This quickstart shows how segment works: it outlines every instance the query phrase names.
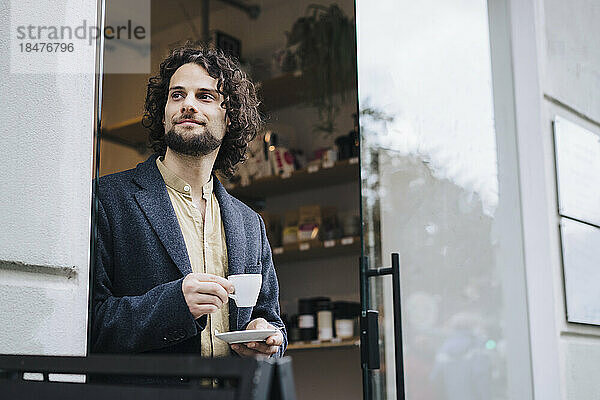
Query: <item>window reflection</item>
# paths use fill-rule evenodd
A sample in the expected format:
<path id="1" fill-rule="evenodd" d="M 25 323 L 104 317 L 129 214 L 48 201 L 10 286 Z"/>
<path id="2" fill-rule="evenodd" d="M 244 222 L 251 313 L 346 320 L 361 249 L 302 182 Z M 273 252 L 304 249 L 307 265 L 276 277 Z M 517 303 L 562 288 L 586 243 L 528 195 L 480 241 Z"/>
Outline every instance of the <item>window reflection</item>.
<path id="1" fill-rule="evenodd" d="M 370 265 L 386 265 L 392 252 L 400 252 L 404 324 L 404 360 L 407 398 L 468 399 L 510 398 L 509 365 L 520 364 L 527 374 L 528 355 L 511 356 L 513 343 L 506 339 L 515 331 L 526 335 L 526 329 L 508 304 L 522 295 L 507 271 L 512 265 L 510 259 L 520 249 L 507 246 L 515 232 L 506 218 L 498 218 L 498 209 L 504 213 L 516 194 L 511 192 L 499 193 L 499 178 L 493 109 L 487 7 L 484 1 L 433 1 L 417 2 L 384 1 L 373 4 L 362 1 L 357 2 L 359 90 L 364 219 Z M 385 369 L 374 378 L 378 393 L 393 399 L 395 394 L 391 285 L 386 280 L 376 283 L 374 299 L 383 315 Z M 518 313 L 526 312 L 524 300 Z"/>

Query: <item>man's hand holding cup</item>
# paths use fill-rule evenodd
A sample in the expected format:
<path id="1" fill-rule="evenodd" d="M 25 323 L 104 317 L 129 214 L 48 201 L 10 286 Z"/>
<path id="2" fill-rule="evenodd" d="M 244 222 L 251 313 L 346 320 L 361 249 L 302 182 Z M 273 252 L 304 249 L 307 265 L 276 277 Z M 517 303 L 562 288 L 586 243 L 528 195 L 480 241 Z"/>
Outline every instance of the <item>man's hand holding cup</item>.
<path id="1" fill-rule="evenodd" d="M 229 294 L 234 292 L 234 286 L 226 279 L 213 274 L 197 273 L 190 273 L 184 279 L 182 285 L 182 289 L 186 303 L 195 320 L 206 314 L 215 313 L 228 302 Z"/>

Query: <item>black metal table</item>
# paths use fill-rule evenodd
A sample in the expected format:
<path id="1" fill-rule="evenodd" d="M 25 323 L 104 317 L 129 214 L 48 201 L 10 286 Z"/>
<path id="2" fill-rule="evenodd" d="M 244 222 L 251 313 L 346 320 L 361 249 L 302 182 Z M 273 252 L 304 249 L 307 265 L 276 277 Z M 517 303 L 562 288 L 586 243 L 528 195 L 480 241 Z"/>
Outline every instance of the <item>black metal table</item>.
<path id="1" fill-rule="evenodd" d="M 248 358 L 203 358 L 199 356 L 183 355 L 148 356 L 144 355 L 98 355 L 83 357 L 0 355 L 0 391 L 2 398 L 13 399 L 81 400 L 154 399 L 200 399 L 295 400 L 295 392 L 290 358 L 256 360 Z M 80 383 L 58 382 L 48 379 L 49 374 L 73 374 L 91 376 L 113 376 L 117 377 L 140 376 L 161 378 L 170 377 L 179 384 L 146 384 Z M 23 380 L 24 373 L 41 373 L 44 381 Z M 218 379 L 221 383 L 213 387 L 202 384 L 208 379 Z"/>

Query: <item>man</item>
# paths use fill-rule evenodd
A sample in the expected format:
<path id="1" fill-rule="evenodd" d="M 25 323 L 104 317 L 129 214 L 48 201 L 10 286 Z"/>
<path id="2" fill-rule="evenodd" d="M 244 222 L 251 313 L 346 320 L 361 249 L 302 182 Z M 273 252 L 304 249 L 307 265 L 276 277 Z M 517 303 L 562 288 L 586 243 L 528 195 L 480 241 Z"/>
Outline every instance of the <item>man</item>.
<path id="1" fill-rule="evenodd" d="M 98 228 L 93 303 L 92 352 L 153 352 L 194 353 L 209 357 L 230 355 L 230 346 L 214 336 L 215 330 L 222 332 L 249 329 L 279 328 L 278 333 L 261 342 L 232 345 L 231 349 L 240 356 L 282 356 L 287 345 L 286 332 L 279 314 L 278 285 L 264 223 L 258 214 L 226 192 L 213 172 L 217 170 L 230 177 L 233 173 L 235 165 L 243 159 L 248 144 L 256 135 L 262 123 L 254 86 L 240 69 L 238 63 L 218 50 L 187 45 L 173 51 L 161 64 L 159 74 L 149 79 L 145 107 L 144 124 L 150 131 L 150 138 L 155 154 L 134 169 L 102 177 L 98 189 Z M 227 296 L 235 290 L 225 277 L 244 273 L 262 273 L 262 285 L 257 304 L 252 308 L 238 308 Z"/>

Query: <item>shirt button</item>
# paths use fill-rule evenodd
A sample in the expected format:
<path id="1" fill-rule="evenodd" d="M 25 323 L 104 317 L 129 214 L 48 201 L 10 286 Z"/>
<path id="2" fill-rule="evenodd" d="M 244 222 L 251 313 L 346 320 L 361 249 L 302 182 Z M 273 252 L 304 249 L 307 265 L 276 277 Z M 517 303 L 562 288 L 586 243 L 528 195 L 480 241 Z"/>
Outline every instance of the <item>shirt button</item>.
<path id="1" fill-rule="evenodd" d="M 184 187 L 184 191 L 188 192 L 190 191 L 190 187 L 189 185 L 185 185 Z"/>

